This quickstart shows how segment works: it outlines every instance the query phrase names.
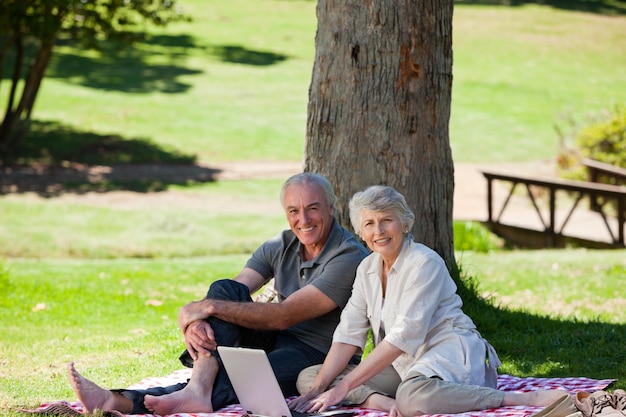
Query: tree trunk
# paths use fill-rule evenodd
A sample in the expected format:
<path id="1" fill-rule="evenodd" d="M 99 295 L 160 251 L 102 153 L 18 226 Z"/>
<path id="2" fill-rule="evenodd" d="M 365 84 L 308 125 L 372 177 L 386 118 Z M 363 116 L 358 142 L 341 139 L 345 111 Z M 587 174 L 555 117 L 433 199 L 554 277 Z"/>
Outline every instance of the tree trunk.
<path id="1" fill-rule="evenodd" d="M 25 138 L 29 130 L 31 121 L 31 116 L 35 101 L 41 85 L 45 71 L 49 64 L 52 54 L 54 38 L 41 44 L 36 55 L 31 64 L 25 78 L 21 98 L 18 105 L 14 106 L 16 92 L 20 77 L 19 77 L 23 54 L 23 47 L 21 37 L 16 44 L 16 50 L 18 51 L 7 110 L 0 128 L 0 160 L 4 156 L 10 155 L 20 144 Z"/>
<path id="2" fill-rule="evenodd" d="M 454 171 L 449 140 L 449 126 L 452 80 L 452 22 L 453 0 L 318 0 L 317 12 L 318 20 L 315 61 L 310 89 L 305 157 L 305 170 L 319 172 L 327 176 L 335 188 L 340 199 L 336 218 L 345 226 L 350 227 L 347 203 L 355 192 L 376 184 L 389 185 L 403 193 L 417 218 L 412 231 L 415 239 L 433 248 L 445 259 L 450 269 L 455 270 L 452 223 L 454 182 Z"/>

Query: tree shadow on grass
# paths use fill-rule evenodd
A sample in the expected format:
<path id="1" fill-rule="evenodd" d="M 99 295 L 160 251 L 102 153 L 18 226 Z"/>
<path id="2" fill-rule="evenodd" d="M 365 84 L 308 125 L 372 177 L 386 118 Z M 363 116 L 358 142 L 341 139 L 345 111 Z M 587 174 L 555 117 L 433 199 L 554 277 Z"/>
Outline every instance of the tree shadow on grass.
<path id="1" fill-rule="evenodd" d="M 43 121 L 34 121 L 29 136 L 17 154 L 0 166 L 0 194 L 34 192 L 45 197 L 52 197 L 67 193 L 106 192 L 116 190 L 127 190 L 139 192 L 165 191 L 172 184 L 187 184 L 215 181 L 215 176 L 221 171 L 197 165 L 195 155 L 184 154 L 172 149 L 166 149 L 144 138 L 125 138 L 115 134 L 105 135 L 82 131 L 55 122 Z"/>
<path id="2" fill-rule="evenodd" d="M 131 46 L 123 46 L 110 42 L 103 42 L 99 52 L 87 52 L 70 43 L 60 42 L 65 47 L 57 49 L 46 74 L 46 78 L 58 78 L 76 84 L 98 89 L 131 93 L 147 93 L 156 91 L 170 94 L 183 93 L 191 88 L 191 84 L 181 81 L 179 77 L 201 75 L 204 71 L 185 67 L 185 58 L 191 54 L 190 50 L 199 49 L 204 55 L 211 55 L 224 62 L 255 66 L 270 66 L 286 60 L 288 56 L 271 52 L 257 51 L 234 45 L 222 45 L 206 46 L 198 45 L 192 37 L 186 35 L 172 36 L 150 36 L 144 41 Z"/>
<path id="3" fill-rule="evenodd" d="M 240 46 L 232 45 L 222 45 L 211 48 L 212 54 L 220 58 L 224 62 L 235 63 L 256 66 L 266 66 L 273 65 L 286 60 L 288 56 L 271 52 L 256 51 L 250 50 Z"/>
<path id="4" fill-rule="evenodd" d="M 538 315 L 525 311 L 511 310 L 498 306 L 478 296 L 475 288 L 473 292 L 462 283 L 459 287 L 459 293 L 464 301 L 463 310 L 473 319 L 482 335 L 495 347 L 501 359 L 516 368 L 516 376 L 553 377 L 585 377 L 597 379 L 618 379 L 614 388 L 626 388 L 626 324 L 607 323 L 598 321 L 586 322 Z"/>
<path id="5" fill-rule="evenodd" d="M 76 43 L 65 39 L 59 39 L 54 53 L 46 73 L 46 78 L 54 78 L 96 89 L 137 93 L 161 92 L 173 94 L 186 92 L 192 86 L 180 80 L 180 76 L 199 75 L 204 71 L 185 67 L 185 59 L 191 49 L 199 48 L 192 37 L 187 35 L 164 35 L 150 37 L 130 45 L 109 41 L 99 42 L 99 50 L 86 50 Z"/>
<path id="6" fill-rule="evenodd" d="M 622 0 L 455 0 L 455 5 L 488 5 L 495 6 L 499 5 L 504 6 L 521 6 L 529 4 L 535 4 L 548 6 L 558 9 L 614 16 L 622 15 L 626 14 L 626 1 Z"/>

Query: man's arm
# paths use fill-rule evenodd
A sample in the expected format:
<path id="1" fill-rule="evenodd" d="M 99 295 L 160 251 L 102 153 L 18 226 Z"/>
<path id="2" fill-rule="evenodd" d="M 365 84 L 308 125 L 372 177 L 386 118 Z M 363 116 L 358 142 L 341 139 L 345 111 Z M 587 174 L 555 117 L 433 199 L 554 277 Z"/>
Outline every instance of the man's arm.
<path id="1" fill-rule="evenodd" d="M 244 268 L 238 275 L 233 278 L 233 280 L 245 285 L 248 287 L 251 295 L 260 289 L 264 285 L 265 281 L 262 275 L 253 269 L 249 268 Z"/>
<path id="2" fill-rule="evenodd" d="M 208 322 L 204 321 L 208 316 L 198 315 L 196 320 L 193 319 L 195 310 L 191 307 L 197 303 L 192 303 L 180 309 L 178 319 L 179 325 L 184 335 L 187 350 L 194 361 L 198 359 L 198 353 L 210 354 L 211 351 L 216 349 L 217 345 L 214 337 L 213 330 Z M 252 269 L 248 268 L 244 268 L 233 280 L 237 281 L 247 286 L 251 294 L 261 288 L 265 280 L 259 273 Z"/>
<path id="3" fill-rule="evenodd" d="M 253 303 L 206 299 L 188 304 L 181 309 L 179 316 L 179 325 L 184 332 L 188 325 L 194 321 L 214 317 L 245 327 L 262 330 L 281 330 L 327 313 L 338 307 L 336 303 L 313 285 L 307 285 L 289 296 L 283 301 L 279 303 Z M 242 274 L 245 270 L 235 278 L 240 282 L 252 286 L 251 290 L 260 288 L 263 280 L 259 283 L 251 273 Z"/>

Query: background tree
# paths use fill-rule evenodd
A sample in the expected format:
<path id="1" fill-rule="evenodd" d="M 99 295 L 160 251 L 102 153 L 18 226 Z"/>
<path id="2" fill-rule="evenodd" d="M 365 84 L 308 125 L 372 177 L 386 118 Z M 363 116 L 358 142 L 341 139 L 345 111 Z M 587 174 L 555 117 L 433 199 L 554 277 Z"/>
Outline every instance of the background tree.
<path id="1" fill-rule="evenodd" d="M 396 1 L 372 0 L 318 0 L 317 10 L 318 22 L 315 59 L 309 99 L 307 135 L 305 148 L 305 169 L 323 173 L 331 180 L 341 199 L 336 216 L 343 225 L 349 226 L 347 202 L 353 193 L 375 184 L 390 185 L 405 195 L 417 218 L 412 232 L 416 239 L 435 249 L 446 261 L 450 270 L 456 270 L 453 249 L 453 209 L 454 171 L 449 140 L 449 126 L 452 80 L 452 26 L 453 0 L 400 0 Z"/>
<path id="2" fill-rule="evenodd" d="M 0 5 L 0 67 L 3 75 L 8 72 L 10 76 L 10 85 L 4 115 L 0 129 L 0 160 L 12 152 L 24 139 L 29 130 L 33 108 L 46 69 L 49 65 L 55 43 L 60 36 L 80 42 L 84 47 L 97 48 L 99 42 L 109 40 L 131 43 L 145 35 L 145 23 L 163 26 L 173 21 L 187 19 L 178 8 L 175 0 L 135 0 L 131 1 L 117 0 L 96 0 L 92 1 L 72 0 L 1 0 Z M 5 71 L 5 64 L 11 61 L 9 71 Z M 2 75 L 0 82 L 1 88 L 4 80 Z"/>

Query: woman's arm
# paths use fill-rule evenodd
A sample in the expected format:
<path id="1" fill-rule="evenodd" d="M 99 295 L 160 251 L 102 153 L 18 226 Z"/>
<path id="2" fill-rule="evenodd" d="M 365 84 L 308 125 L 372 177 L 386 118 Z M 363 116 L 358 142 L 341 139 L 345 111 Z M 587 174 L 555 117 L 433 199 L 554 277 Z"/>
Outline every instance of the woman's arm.
<path id="1" fill-rule="evenodd" d="M 390 365 L 397 358 L 404 352 L 391 344 L 383 340 L 380 344 L 375 347 L 360 364 L 340 381 L 334 388 L 340 393 L 345 392 L 344 396 L 336 402 L 330 401 L 334 404 L 325 404 L 324 409 L 329 406 L 337 403 L 344 399 L 349 391 L 365 383 Z"/>
<path id="2" fill-rule="evenodd" d="M 309 391 L 296 398 L 289 403 L 290 408 L 299 412 L 305 412 L 311 408 L 311 400 L 316 397 L 327 389 L 335 379 L 345 368 L 348 364 L 351 358 L 356 352 L 358 348 L 355 346 L 343 343 L 335 342 L 334 341 L 325 360 Z"/>
<path id="3" fill-rule="evenodd" d="M 339 403 L 348 395 L 349 391 L 366 382 L 387 367 L 398 357 L 404 352 L 386 341 L 382 341 L 362 362 L 331 389 L 308 401 L 310 407 L 304 409 L 309 412 L 317 411 L 322 412 L 326 410 L 330 407 Z"/>

